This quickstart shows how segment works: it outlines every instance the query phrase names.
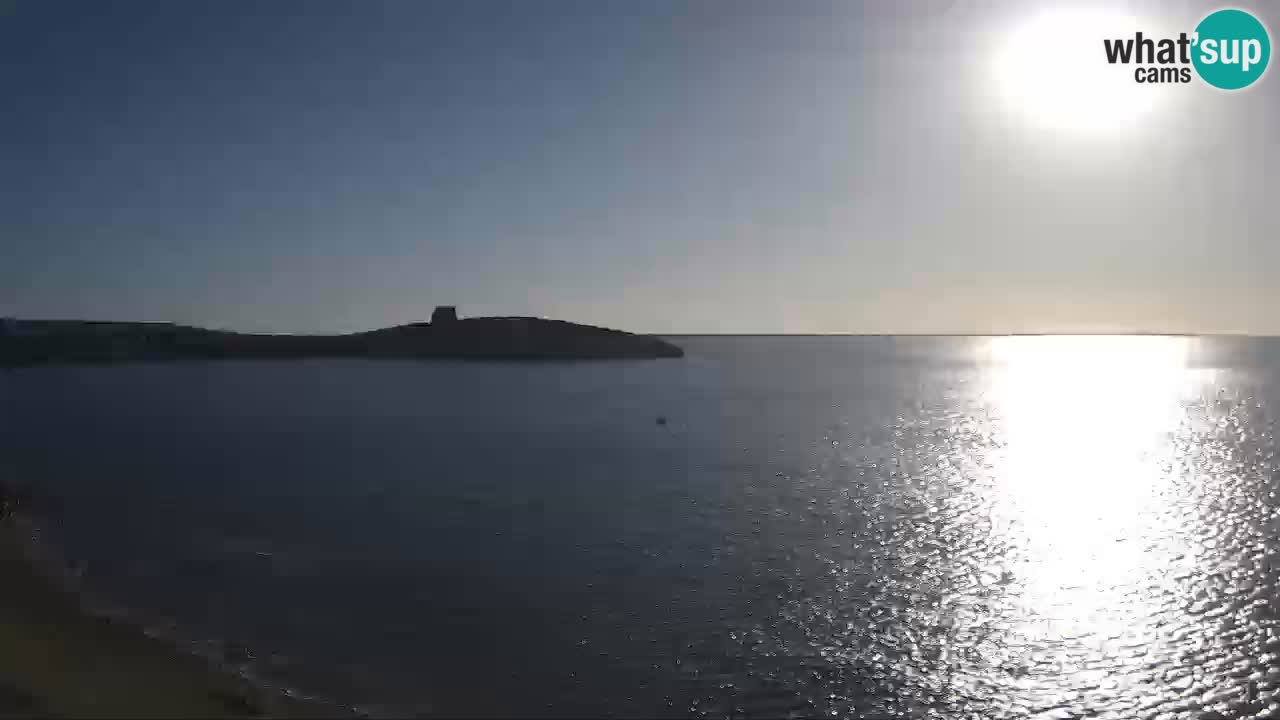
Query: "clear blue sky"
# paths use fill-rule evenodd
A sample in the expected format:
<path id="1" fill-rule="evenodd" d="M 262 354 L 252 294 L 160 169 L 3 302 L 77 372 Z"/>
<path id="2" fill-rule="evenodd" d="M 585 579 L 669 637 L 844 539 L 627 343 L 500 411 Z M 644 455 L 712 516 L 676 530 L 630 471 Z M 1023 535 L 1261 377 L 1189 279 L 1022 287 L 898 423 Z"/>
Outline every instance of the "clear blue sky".
<path id="1" fill-rule="evenodd" d="M 348 331 L 425 319 L 434 304 L 460 304 L 463 314 L 535 314 L 651 332 L 981 332 L 1083 330 L 1280 333 L 1279 77 L 1274 70 L 1251 89 L 1228 95 L 1196 84 L 1169 90 L 1170 99 L 1132 127 L 1087 132 L 1036 122 L 995 97 L 992 58 L 1032 11 L 1074 3 L 707 2 L 273 0 L 262 2 L 0 0 L 0 316 L 167 320 L 243 330 Z M 1214 4 L 1129 5 L 1172 28 L 1189 30 Z M 1248 4 L 1274 28 L 1280 27 L 1276 9 Z"/>

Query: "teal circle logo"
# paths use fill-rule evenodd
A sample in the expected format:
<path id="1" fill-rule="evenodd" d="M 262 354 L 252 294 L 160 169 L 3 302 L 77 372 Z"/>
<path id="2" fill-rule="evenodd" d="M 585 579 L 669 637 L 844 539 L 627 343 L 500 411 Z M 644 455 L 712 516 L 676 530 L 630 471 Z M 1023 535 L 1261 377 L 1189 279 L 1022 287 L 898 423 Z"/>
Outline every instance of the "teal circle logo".
<path id="1" fill-rule="evenodd" d="M 1270 55 L 1270 40 L 1265 26 L 1250 13 L 1236 9 L 1222 9 L 1209 14 L 1196 26 L 1196 38 L 1192 61 L 1197 72 L 1204 81 L 1215 87 L 1226 90 L 1236 90 L 1249 86 L 1261 77 L 1267 67 Z"/>

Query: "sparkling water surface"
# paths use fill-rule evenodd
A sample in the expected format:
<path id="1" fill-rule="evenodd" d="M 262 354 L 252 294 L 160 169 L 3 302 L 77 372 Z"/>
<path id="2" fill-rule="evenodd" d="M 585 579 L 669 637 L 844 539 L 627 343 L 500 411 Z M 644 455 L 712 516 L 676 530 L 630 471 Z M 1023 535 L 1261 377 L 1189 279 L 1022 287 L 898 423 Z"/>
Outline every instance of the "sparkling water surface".
<path id="1" fill-rule="evenodd" d="M 83 574 L 88 593 L 210 646 L 265 678 L 377 711 L 487 715 L 852 716 L 868 718 L 1220 718 L 1280 716 L 1280 550 L 1275 445 L 1280 342 L 1162 337 L 1047 337 L 975 338 L 677 338 L 689 356 L 659 361 L 547 364 L 287 361 L 26 369 L 1 375 L 3 463 L 38 489 L 49 530 Z"/>

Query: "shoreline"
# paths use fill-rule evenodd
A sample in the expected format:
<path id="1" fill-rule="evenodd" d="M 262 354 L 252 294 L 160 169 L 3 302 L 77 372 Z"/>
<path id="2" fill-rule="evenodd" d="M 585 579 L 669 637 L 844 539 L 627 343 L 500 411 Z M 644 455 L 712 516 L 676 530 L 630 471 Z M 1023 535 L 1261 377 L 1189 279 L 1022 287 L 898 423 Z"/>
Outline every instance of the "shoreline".
<path id="1" fill-rule="evenodd" d="M 5 590 L 0 594 L 0 717 L 114 716 L 119 717 L 355 717 L 356 713 L 343 707 L 301 697 L 288 690 L 259 686 L 243 675 L 166 641 L 140 624 L 87 609 L 70 573 L 60 575 L 60 568 L 42 566 L 41 558 L 48 553 L 39 540 L 40 528 L 21 512 L 0 513 L 0 576 Z"/>

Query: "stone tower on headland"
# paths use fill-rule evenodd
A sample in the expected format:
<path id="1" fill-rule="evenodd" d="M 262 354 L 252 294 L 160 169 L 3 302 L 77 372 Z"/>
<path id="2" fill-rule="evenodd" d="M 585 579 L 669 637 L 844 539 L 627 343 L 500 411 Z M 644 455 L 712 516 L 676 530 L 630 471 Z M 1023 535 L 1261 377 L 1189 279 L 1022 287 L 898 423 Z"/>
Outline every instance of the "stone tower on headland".
<path id="1" fill-rule="evenodd" d="M 433 326 L 449 324 L 458 321 L 456 306 L 437 306 L 433 311 L 430 322 Z"/>

